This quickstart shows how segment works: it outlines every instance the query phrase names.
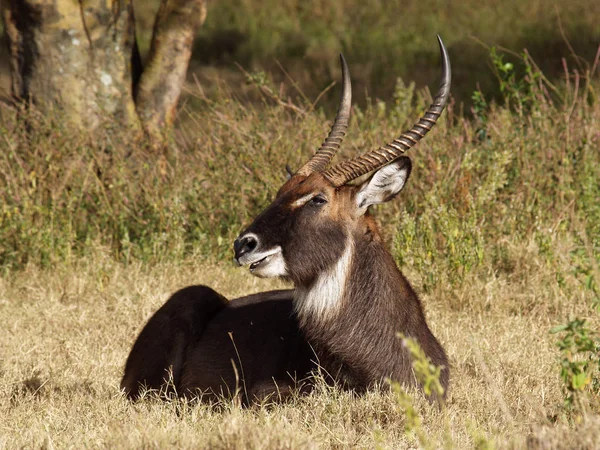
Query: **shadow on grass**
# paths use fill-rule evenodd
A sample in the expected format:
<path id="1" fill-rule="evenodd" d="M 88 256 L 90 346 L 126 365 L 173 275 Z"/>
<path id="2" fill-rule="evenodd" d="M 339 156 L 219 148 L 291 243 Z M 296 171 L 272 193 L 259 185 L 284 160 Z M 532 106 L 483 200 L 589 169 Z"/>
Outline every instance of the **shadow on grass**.
<path id="1" fill-rule="evenodd" d="M 247 70 L 263 70 L 271 73 L 275 83 L 284 82 L 286 77 L 279 66 L 283 67 L 309 98 L 314 98 L 334 80 L 338 80 L 337 67 L 337 52 L 342 51 L 350 63 L 352 73 L 355 102 L 360 105 L 369 97 L 391 99 L 398 77 L 416 82 L 419 87 L 428 86 L 433 89 L 439 80 L 439 52 L 432 37 L 431 48 L 411 50 L 400 48 L 395 49 L 395 55 L 383 54 L 381 49 L 372 49 L 372 58 L 368 60 L 357 60 L 343 42 L 316 55 L 310 52 L 307 40 L 302 35 L 286 33 L 278 38 L 285 42 L 278 46 L 278 57 L 274 58 L 249 53 L 256 36 L 232 28 L 198 36 L 195 42 L 193 56 L 193 67 L 200 75 L 207 65 L 224 72 L 239 71 L 235 65 L 239 64 Z M 563 57 L 567 60 L 569 67 L 585 72 L 585 64 L 591 65 L 600 44 L 600 28 L 581 27 L 566 40 L 558 27 L 545 23 L 530 25 L 519 31 L 517 36 L 504 36 L 496 42 L 481 42 L 475 37 L 464 38 L 447 45 L 453 68 L 453 95 L 457 101 L 470 105 L 473 90 L 480 89 L 486 98 L 501 100 L 499 85 L 489 57 L 489 47 L 496 46 L 516 54 L 506 54 L 505 61 L 514 63 L 518 74 L 521 67 L 517 54 L 521 54 L 525 48 L 544 74 L 552 81 L 564 79 Z M 337 93 L 331 92 L 324 98 L 324 107 L 334 110 L 337 104 Z M 235 92 L 236 86 L 230 86 Z"/>

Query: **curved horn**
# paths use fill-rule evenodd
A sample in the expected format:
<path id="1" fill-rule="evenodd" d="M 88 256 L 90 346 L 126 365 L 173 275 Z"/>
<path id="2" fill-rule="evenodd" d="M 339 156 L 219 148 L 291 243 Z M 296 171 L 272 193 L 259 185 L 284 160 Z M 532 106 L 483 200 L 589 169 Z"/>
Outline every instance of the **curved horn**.
<path id="1" fill-rule="evenodd" d="M 323 175 L 335 186 L 340 186 L 367 173 L 380 168 L 397 159 L 427 134 L 436 123 L 446 105 L 449 96 L 451 81 L 451 68 L 448 53 L 439 35 L 438 39 L 442 58 L 442 77 L 438 91 L 432 103 L 427 111 L 411 129 L 401 134 L 398 138 L 387 144 L 372 151 L 343 162 L 327 170 Z"/>
<path id="2" fill-rule="evenodd" d="M 339 148 L 346 133 L 348 127 L 351 105 L 351 83 L 348 66 L 342 54 L 340 54 L 340 58 L 342 70 L 343 86 L 342 95 L 335 120 L 332 126 L 329 134 L 321 146 L 309 161 L 298 170 L 297 174 L 308 176 L 315 171 L 322 171 L 327 167 Z"/>

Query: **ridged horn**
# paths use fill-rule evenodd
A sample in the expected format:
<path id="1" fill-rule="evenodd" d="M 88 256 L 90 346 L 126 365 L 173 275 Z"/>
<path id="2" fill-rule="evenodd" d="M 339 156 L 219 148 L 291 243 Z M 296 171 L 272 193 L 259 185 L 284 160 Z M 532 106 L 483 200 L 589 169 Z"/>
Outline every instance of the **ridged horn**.
<path id="1" fill-rule="evenodd" d="M 387 165 L 397 159 L 427 134 L 436 123 L 447 103 L 451 84 L 451 68 L 448 53 L 439 35 L 437 35 L 442 59 L 442 76 L 438 91 L 432 103 L 427 111 L 411 129 L 403 133 L 395 140 L 377 149 L 348 160 L 328 169 L 322 174 L 335 186 L 341 186 L 363 175 Z"/>
<path id="2" fill-rule="evenodd" d="M 297 174 L 307 176 L 316 171 L 322 171 L 327 168 L 332 158 L 334 157 L 342 142 L 347 130 L 350 115 L 351 103 L 351 81 L 348 67 L 344 57 L 340 53 L 340 59 L 342 70 L 342 82 L 343 84 L 342 95 L 335 120 L 327 137 L 321 146 L 312 157 L 309 161 L 304 164 L 297 172 Z"/>

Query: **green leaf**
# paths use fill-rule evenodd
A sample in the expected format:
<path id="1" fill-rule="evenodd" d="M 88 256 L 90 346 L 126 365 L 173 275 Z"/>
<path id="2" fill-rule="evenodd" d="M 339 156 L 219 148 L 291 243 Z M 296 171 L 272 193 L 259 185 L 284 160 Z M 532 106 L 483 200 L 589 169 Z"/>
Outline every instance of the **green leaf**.
<path id="1" fill-rule="evenodd" d="M 561 324 L 563 325 L 560 325 L 553 327 L 550 331 L 551 334 L 555 334 L 565 330 L 568 329 L 569 326 L 565 324 Z"/>
<path id="2" fill-rule="evenodd" d="M 588 289 L 592 289 L 593 283 L 593 275 L 591 274 L 587 276 L 585 282 L 585 287 Z"/>
<path id="3" fill-rule="evenodd" d="M 582 372 L 572 377 L 572 385 L 573 389 L 578 390 L 583 390 L 588 383 L 589 385 L 590 379 L 590 377 L 584 372 Z"/>

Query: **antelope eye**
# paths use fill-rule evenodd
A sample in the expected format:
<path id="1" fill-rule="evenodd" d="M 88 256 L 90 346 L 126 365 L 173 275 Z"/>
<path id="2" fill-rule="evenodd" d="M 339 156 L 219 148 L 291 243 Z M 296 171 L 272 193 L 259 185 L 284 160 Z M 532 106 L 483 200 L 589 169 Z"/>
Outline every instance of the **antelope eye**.
<path id="1" fill-rule="evenodd" d="M 322 194 L 318 194 L 311 199 L 309 203 L 313 205 L 320 206 L 326 203 L 327 203 L 327 199 Z"/>

